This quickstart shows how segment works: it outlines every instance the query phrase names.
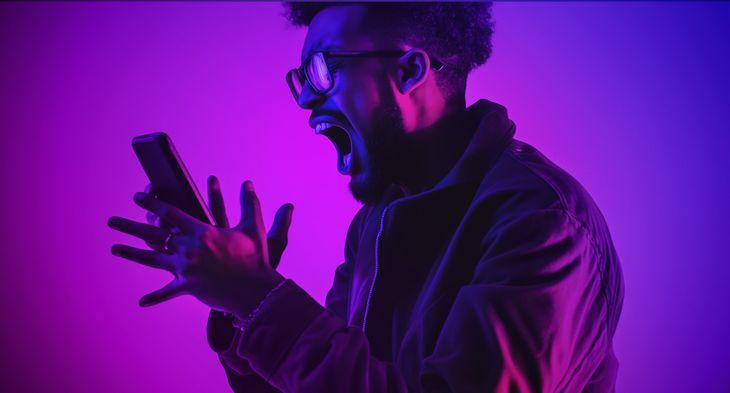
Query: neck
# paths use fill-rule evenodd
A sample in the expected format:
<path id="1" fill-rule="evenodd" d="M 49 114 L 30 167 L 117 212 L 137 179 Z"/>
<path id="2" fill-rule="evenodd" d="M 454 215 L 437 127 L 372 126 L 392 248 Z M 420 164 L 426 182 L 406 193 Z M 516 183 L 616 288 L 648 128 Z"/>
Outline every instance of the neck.
<path id="1" fill-rule="evenodd" d="M 440 181 L 454 166 L 465 150 L 476 126 L 467 114 L 464 101 L 460 101 L 453 105 L 445 108 L 437 120 L 428 126 L 404 133 L 398 154 L 400 164 L 395 183 L 405 191 L 406 195 L 417 193 L 430 189 Z"/>

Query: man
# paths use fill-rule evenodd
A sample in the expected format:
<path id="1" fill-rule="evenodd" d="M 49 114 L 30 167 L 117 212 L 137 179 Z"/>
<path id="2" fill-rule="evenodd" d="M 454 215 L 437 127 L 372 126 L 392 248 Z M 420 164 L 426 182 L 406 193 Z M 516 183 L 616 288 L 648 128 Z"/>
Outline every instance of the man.
<path id="1" fill-rule="evenodd" d="M 438 4 L 291 4 L 287 5 L 292 23 L 309 26 L 300 66 L 286 76 L 297 104 L 311 112 L 310 127 L 333 141 L 338 153 L 338 171 L 349 176 L 351 193 L 364 204 L 354 218 L 346 235 L 345 262 L 338 268 L 324 308 L 290 280 L 274 271 L 285 245 L 293 207 L 285 205 L 278 212 L 268 236 L 264 233 L 258 199 L 249 180 L 242 187 L 243 216 L 239 225 L 229 229 L 217 179 L 209 180 L 209 205 L 222 229 L 206 225 L 142 192 L 134 200 L 177 231 L 112 217 L 110 226 L 147 240 L 154 251 L 114 245 L 114 254 L 175 273 L 175 281 L 140 300 L 141 305 L 155 304 L 183 293 L 191 294 L 213 308 L 208 325 L 210 344 L 219 353 L 232 387 L 238 391 L 336 392 L 614 391 L 617 363 L 612 350 L 612 339 L 621 309 L 623 288 L 619 263 L 605 221 L 587 192 L 572 178 L 529 145 L 513 139 L 515 127 L 502 106 L 483 99 L 466 109 L 464 96 L 467 74 L 490 57 L 492 28 L 488 3 Z"/>

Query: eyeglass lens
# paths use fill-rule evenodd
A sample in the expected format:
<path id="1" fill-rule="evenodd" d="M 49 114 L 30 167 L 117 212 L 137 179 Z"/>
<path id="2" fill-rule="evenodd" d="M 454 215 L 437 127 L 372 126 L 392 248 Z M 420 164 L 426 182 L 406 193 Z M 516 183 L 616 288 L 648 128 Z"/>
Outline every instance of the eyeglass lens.
<path id="1" fill-rule="evenodd" d="M 307 75 L 315 90 L 320 93 L 328 90 L 332 82 L 330 74 L 322 53 L 316 53 L 310 60 L 306 66 Z"/>
<path id="2" fill-rule="evenodd" d="M 303 70 L 306 76 L 301 73 L 296 69 L 291 70 L 287 75 L 287 80 L 296 100 L 298 100 L 304 88 L 307 79 L 308 79 L 314 91 L 319 94 L 325 92 L 331 88 L 332 82 L 332 78 L 322 53 L 316 53 L 306 63 Z"/>
<path id="3" fill-rule="evenodd" d="M 298 100 L 299 96 L 300 96 L 303 89 L 303 85 L 304 81 L 302 79 L 298 70 L 297 69 L 293 69 L 289 71 L 286 77 L 288 83 L 293 94 L 295 99 Z"/>

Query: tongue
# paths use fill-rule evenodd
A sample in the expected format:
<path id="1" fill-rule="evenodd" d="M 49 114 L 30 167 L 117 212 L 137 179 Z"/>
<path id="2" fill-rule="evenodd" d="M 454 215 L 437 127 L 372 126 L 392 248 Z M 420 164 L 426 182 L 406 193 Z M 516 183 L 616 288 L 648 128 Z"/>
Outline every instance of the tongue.
<path id="1" fill-rule="evenodd" d="M 351 151 L 346 154 L 342 154 L 338 148 L 338 171 L 343 175 L 349 175 L 351 168 L 352 155 Z"/>

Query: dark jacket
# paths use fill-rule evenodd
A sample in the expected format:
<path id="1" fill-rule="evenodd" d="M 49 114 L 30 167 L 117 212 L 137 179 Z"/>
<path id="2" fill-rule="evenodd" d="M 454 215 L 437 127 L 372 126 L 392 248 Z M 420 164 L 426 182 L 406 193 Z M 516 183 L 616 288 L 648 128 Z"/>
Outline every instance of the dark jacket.
<path id="1" fill-rule="evenodd" d="M 287 392 L 580 392 L 613 392 L 618 365 L 611 346 L 623 300 L 623 282 L 618 258 L 602 214 L 580 184 L 530 145 L 513 139 L 515 127 L 503 106 L 482 99 L 468 109 L 478 125 L 463 156 L 445 178 L 428 191 L 405 197 L 393 185 L 382 204 L 363 206 L 352 221 L 346 237 L 345 262 L 338 267 L 324 308 L 291 281 L 273 293 L 248 331 L 242 336 L 221 313 L 212 312 L 208 332 L 212 347 L 218 352 L 235 391 L 276 391 L 272 386 Z"/>

